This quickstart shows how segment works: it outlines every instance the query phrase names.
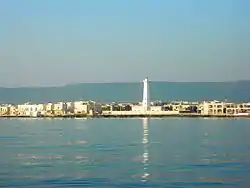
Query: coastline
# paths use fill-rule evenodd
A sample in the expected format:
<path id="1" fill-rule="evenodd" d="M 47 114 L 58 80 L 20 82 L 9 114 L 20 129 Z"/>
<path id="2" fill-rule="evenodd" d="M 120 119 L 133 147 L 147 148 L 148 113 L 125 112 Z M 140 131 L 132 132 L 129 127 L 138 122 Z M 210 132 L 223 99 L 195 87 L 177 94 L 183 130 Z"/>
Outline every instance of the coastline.
<path id="1" fill-rule="evenodd" d="M 102 115 L 67 115 L 47 116 L 0 116 L 0 119 L 21 119 L 25 118 L 30 119 L 63 119 L 61 118 L 66 119 L 87 118 L 92 119 L 102 118 L 106 118 L 104 119 L 111 118 L 125 118 L 123 119 L 130 118 L 164 118 L 164 119 L 176 117 L 181 118 L 219 118 L 223 119 L 242 118 L 250 118 L 250 115 L 213 115 L 193 114 L 173 114 L 161 115 L 163 114 L 157 115 L 158 114 L 150 115 L 106 115 L 100 114 Z"/>

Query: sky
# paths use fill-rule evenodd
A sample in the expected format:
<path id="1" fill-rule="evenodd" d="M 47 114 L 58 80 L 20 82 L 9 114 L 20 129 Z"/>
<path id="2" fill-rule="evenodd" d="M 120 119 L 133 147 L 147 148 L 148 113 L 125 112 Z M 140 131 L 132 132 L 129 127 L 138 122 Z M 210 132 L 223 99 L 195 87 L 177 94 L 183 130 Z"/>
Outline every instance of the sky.
<path id="1" fill-rule="evenodd" d="M 221 81 L 250 80 L 250 0 L 135 0 L 128 0 L 124 1 L 116 0 L 16 0 L 0 0 L 0 85 L 5 87 L 62 85 L 74 83 L 97 82 L 138 82 L 147 76 L 150 80 L 159 81 Z"/>

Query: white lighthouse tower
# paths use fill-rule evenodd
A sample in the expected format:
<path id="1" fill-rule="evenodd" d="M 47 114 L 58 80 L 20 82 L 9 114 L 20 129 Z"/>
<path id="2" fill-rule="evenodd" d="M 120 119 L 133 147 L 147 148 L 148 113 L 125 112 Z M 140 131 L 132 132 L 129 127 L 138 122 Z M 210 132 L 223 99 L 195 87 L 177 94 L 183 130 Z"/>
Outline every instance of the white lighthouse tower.
<path id="1" fill-rule="evenodd" d="M 150 101 L 149 88 L 149 84 L 147 76 L 143 81 L 143 99 L 142 104 L 144 111 L 146 111 L 150 110 Z"/>

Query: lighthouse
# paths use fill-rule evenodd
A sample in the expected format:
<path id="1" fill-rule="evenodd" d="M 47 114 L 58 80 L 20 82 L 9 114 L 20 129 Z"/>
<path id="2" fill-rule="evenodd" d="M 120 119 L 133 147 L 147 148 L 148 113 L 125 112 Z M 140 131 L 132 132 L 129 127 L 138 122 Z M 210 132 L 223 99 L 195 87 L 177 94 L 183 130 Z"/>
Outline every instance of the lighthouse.
<path id="1" fill-rule="evenodd" d="M 144 110 L 145 111 L 151 110 L 150 109 L 150 102 L 149 87 L 149 82 L 147 76 L 143 81 L 143 97 L 142 106 Z"/>

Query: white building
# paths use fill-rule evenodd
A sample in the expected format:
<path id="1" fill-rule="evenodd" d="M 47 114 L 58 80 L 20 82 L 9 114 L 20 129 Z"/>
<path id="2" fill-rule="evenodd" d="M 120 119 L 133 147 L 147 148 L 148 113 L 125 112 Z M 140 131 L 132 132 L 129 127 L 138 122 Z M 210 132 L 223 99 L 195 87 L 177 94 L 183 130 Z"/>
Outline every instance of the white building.
<path id="1" fill-rule="evenodd" d="M 133 105 L 132 107 L 132 111 L 139 112 L 143 112 L 144 111 L 144 107 L 141 105 Z"/>
<path id="2" fill-rule="evenodd" d="M 202 109 L 201 113 L 204 115 L 219 115 L 223 114 L 224 102 L 218 101 L 204 101 L 202 105 L 203 108 Z"/>
<path id="3" fill-rule="evenodd" d="M 216 101 L 204 101 L 201 106 L 201 113 L 205 115 L 245 115 L 243 114 L 247 115 L 250 114 L 250 104 L 248 103 L 242 103 L 236 104 L 238 103 L 232 103 Z"/>
<path id="4" fill-rule="evenodd" d="M 45 104 L 44 105 L 45 111 L 45 115 L 49 116 L 53 114 L 54 104 L 50 102 Z"/>
<path id="5" fill-rule="evenodd" d="M 24 103 L 26 104 L 22 104 L 17 106 L 18 114 L 21 116 L 36 116 L 44 114 L 45 110 L 44 105 L 42 104 L 36 104 Z"/>
<path id="6" fill-rule="evenodd" d="M 66 113 L 67 109 L 67 104 L 64 102 L 57 102 L 59 103 L 54 103 L 53 106 L 53 111 L 55 115 L 62 115 Z"/>
<path id="7" fill-rule="evenodd" d="M 87 114 L 89 110 L 89 106 L 88 102 L 82 101 L 76 101 L 73 103 L 74 109 L 74 113 L 77 114 Z"/>
<path id="8" fill-rule="evenodd" d="M 158 111 L 159 112 L 163 110 L 163 107 L 161 106 L 151 106 L 150 109 L 150 111 Z"/>
<path id="9" fill-rule="evenodd" d="M 50 112 L 53 111 L 54 107 L 54 104 L 52 103 L 47 103 L 46 105 L 45 103 L 45 108 L 46 112 Z"/>
<path id="10" fill-rule="evenodd" d="M 66 102 L 66 109 L 67 113 L 74 113 L 74 102 Z"/>
<path id="11" fill-rule="evenodd" d="M 9 109 L 8 105 L 1 105 L 0 108 L 0 116 L 3 116 L 8 115 L 9 111 Z"/>
<path id="12" fill-rule="evenodd" d="M 17 106 L 9 104 L 8 106 L 9 110 L 9 111 L 8 115 L 11 116 L 15 116 L 19 113 L 18 112 Z"/>

